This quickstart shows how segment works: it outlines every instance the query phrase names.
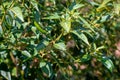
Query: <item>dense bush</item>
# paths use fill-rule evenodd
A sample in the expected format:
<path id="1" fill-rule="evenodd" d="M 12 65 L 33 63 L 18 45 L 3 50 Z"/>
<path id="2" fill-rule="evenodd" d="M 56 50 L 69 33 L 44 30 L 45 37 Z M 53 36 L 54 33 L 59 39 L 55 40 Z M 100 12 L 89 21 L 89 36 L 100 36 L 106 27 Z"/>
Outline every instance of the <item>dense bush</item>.
<path id="1" fill-rule="evenodd" d="M 0 79 L 17 80 L 15 79 L 24 80 L 119 80 L 120 76 L 119 71 L 120 73 L 120 49 L 119 34 L 120 28 L 119 30 L 120 24 L 120 0 L 0 0 Z"/>

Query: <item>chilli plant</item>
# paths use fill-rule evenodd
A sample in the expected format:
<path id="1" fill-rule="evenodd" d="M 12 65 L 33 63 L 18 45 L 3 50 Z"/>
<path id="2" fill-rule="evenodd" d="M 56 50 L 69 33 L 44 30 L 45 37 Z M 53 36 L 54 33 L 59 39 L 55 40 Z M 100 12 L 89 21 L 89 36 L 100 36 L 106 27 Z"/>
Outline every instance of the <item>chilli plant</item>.
<path id="1" fill-rule="evenodd" d="M 0 79 L 17 80 L 15 79 L 26 80 L 108 80 L 116 80 L 120 78 L 119 76 L 120 67 L 119 62 L 120 53 L 114 55 L 114 52 L 116 49 L 115 43 L 119 41 L 119 35 L 120 17 L 119 19 L 120 13 L 120 0 L 0 0 Z"/>

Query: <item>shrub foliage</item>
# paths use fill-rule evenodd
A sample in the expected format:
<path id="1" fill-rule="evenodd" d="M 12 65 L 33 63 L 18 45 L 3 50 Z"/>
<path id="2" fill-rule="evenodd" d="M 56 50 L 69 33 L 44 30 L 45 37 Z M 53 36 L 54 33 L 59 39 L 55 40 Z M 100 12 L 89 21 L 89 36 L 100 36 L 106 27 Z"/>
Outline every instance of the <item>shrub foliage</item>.
<path id="1" fill-rule="evenodd" d="M 0 0 L 0 78 L 3 79 L 14 80 L 18 79 L 23 80 L 31 80 L 29 79 L 36 80 L 115 80 L 120 78 L 119 76 L 120 67 L 119 62 L 120 54 L 119 49 L 120 45 L 119 41 L 120 13 L 120 0 Z"/>

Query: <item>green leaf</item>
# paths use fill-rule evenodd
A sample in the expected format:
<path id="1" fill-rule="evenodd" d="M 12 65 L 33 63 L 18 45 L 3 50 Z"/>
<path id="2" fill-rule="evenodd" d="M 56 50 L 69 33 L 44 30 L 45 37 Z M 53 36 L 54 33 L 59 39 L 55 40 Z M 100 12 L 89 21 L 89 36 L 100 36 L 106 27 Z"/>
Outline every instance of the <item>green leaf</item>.
<path id="1" fill-rule="evenodd" d="M 74 31 L 70 31 L 77 36 L 78 36 L 79 40 L 80 39 L 88 45 L 89 45 L 88 39 L 87 38 L 83 33 L 79 33 L 75 30 L 72 30 Z"/>
<path id="2" fill-rule="evenodd" d="M 66 50 L 66 46 L 64 42 L 59 42 L 61 43 L 55 43 L 53 46 L 57 49 L 65 51 Z"/>
<path id="3" fill-rule="evenodd" d="M 90 32 L 89 30 L 82 30 L 83 32 L 84 33 L 88 35 L 92 38 L 93 38 L 93 36 Z"/>
<path id="4" fill-rule="evenodd" d="M 120 13 L 120 4 L 115 3 L 114 6 L 114 10 L 117 15 Z"/>
<path id="5" fill-rule="evenodd" d="M 48 17 L 44 17 L 43 19 L 60 19 L 60 16 L 56 13 L 54 14 L 52 14 L 52 15 Z"/>
<path id="6" fill-rule="evenodd" d="M 10 72 L 5 72 L 7 71 L 0 70 L 0 74 L 8 80 L 11 80 L 11 76 Z"/>
<path id="7" fill-rule="evenodd" d="M 73 6 L 73 10 L 75 10 L 84 6 L 84 4 L 77 4 Z"/>
<path id="8" fill-rule="evenodd" d="M 35 56 L 39 54 L 36 48 L 34 48 L 34 55 L 32 56 Z"/>
<path id="9" fill-rule="evenodd" d="M 30 2 L 37 11 L 39 11 L 38 6 L 38 5 L 37 1 L 33 0 L 30 1 Z"/>
<path id="10" fill-rule="evenodd" d="M 12 70 L 12 76 L 16 76 L 17 78 L 17 68 L 15 66 Z"/>
<path id="11" fill-rule="evenodd" d="M 15 7 L 11 8 L 11 10 L 21 21 L 25 21 L 24 20 L 21 8 L 19 7 Z"/>
<path id="12" fill-rule="evenodd" d="M 83 55 L 81 59 L 79 59 L 83 62 L 89 61 L 91 58 L 90 54 L 86 53 L 88 54 Z"/>
<path id="13" fill-rule="evenodd" d="M 40 67 L 43 73 L 44 73 L 48 74 L 46 75 L 50 77 L 53 73 L 53 71 L 51 67 L 51 64 L 46 62 L 40 62 Z"/>
<path id="14" fill-rule="evenodd" d="M 25 50 L 25 51 L 20 52 L 27 57 L 29 58 L 32 57 L 30 53 L 29 52 Z"/>
<path id="15" fill-rule="evenodd" d="M 84 6 L 84 4 L 76 4 L 75 0 L 73 3 L 72 1 L 72 3 L 69 7 L 70 12 L 71 10 L 75 10 Z"/>
<path id="16" fill-rule="evenodd" d="M 95 33 L 94 29 L 92 27 L 85 19 L 80 16 L 79 15 L 79 19 L 90 29 Z"/>
<path id="17" fill-rule="evenodd" d="M 47 46 L 49 45 L 49 41 L 45 40 L 43 40 L 39 43 L 38 44 L 36 47 L 36 48 L 38 51 L 43 49 Z"/>
<path id="18" fill-rule="evenodd" d="M 99 4 L 93 1 L 90 1 L 90 4 L 93 6 L 99 6 Z"/>
<path id="19" fill-rule="evenodd" d="M 104 56 L 105 57 L 102 57 L 101 61 L 108 70 L 110 70 L 110 72 L 112 72 L 114 68 L 114 65 L 112 61 L 108 58 Z"/>
<path id="20" fill-rule="evenodd" d="M 71 20 L 67 20 L 63 19 L 60 23 L 60 24 L 64 30 L 68 33 L 70 32 L 71 26 Z"/>
<path id="21" fill-rule="evenodd" d="M 1 24 L 0 27 L 0 34 L 3 34 L 3 30 Z"/>
<path id="22" fill-rule="evenodd" d="M 104 15 L 106 16 L 102 16 L 100 22 L 106 22 L 110 17 L 110 15 Z"/>
<path id="23" fill-rule="evenodd" d="M 105 8 L 107 3 L 111 1 L 112 0 L 104 0 L 101 5 L 97 8 L 97 11 L 101 11 Z"/>
<path id="24" fill-rule="evenodd" d="M 46 34 L 47 32 L 43 29 L 42 28 L 35 20 L 34 23 L 35 26 L 41 33 Z"/>
<path id="25" fill-rule="evenodd" d="M 37 28 L 36 27 L 32 27 L 31 29 L 34 33 L 35 35 L 36 33 Z"/>
<path id="26" fill-rule="evenodd" d="M 42 68 L 42 67 L 46 66 L 46 62 L 40 62 L 40 68 Z"/>
<path id="27" fill-rule="evenodd" d="M 101 46 L 97 48 L 96 51 L 98 51 L 107 47 L 103 46 Z"/>

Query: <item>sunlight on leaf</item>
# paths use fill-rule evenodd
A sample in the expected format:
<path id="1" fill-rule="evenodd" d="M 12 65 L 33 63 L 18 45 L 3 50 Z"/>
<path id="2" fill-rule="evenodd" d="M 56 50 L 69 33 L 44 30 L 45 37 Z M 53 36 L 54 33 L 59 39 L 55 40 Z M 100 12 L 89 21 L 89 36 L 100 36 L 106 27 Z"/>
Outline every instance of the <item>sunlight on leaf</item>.
<path id="1" fill-rule="evenodd" d="M 80 19 L 84 24 L 85 25 L 95 33 L 94 29 L 92 27 L 85 19 L 80 16 L 79 17 Z"/>
<path id="2" fill-rule="evenodd" d="M 103 0 L 102 4 L 97 8 L 97 11 L 101 11 L 105 8 L 107 3 L 111 1 L 112 0 Z"/>
<path id="3" fill-rule="evenodd" d="M 80 8 L 84 6 L 84 4 L 79 4 L 74 1 L 73 3 L 72 1 L 72 3 L 69 7 L 70 12 L 71 10 L 75 10 Z"/>
<path id="4" fill-rule="evenodd" d="M 63 42 L 59 42 L 61 43 L 55 43 L 54 46 L 55 48 L 61 50 L 65 51 L 66 49 L 65 43 Z"/>
<path id="5" fill-rule="evenodd" d="M 19 7 L 15 7 L 11 8 L 11 10 L 21 21 L 25 21 L 24 20 L 21 8 Z"/>
<path id="6" fill-rule="evenodd" d="M 120 4 L 115 3 L 114 6 L 115 13 L 118 15 L 120 12 Z"/>
<path id="7" fill-rule="evenodd" d="M 38 11 L 39 11 L 37 1 L 33 0 L 30 1 L 34 8 Z"/>
<path id="8" fill-rule="evenodd" d="M 40 62 L 40 68 L 42 68 L 42 67 L 46 66 L 46 62 Z"/>
<path id="9" fill-rule="evenodd" d="M 88 45 L 89 45 L 88 39 L 87 38 L 83 33 L 79 33 L 75 30 L 71 32 L 76 35 L 76 37 L 77 35 L 79 39 L 80 39 Z"/>
<path id="10" fill-rule="evenodd" d="M 109 72 L 112 72 L 114 68 L 114 64 L 113 63 L 110 59 L 106 57 L 102 57 L 102 60 L 101 60 L 105 67 L 109 70 L 111 71 Z"/>
<path id="11" fill-rule="evenodd" d="M 83 62 L 89 61 L 91 58 L 90 54 L 86 53 L 88 54 L 83 55 L 81 59 L 79 59 Z"/>
<path id="12" fill-rule="evenodd" d="M 8 80 L 11 80 L 11 76 L 10 72 L 5 72 L 7 71 L 0 70 L 0 74 Z"/>
<path id="13" fill-rule="evenodd" d="M 32 57 L 30 53 L 27 51 L 22 51 L 22 54 L 30 58 L 31 57 Z"/>
<path id="14" fill-rule="evenodd" d="M 60 19 L 60 16 L 56 13 L 54 14 L 50 15 L 52 16 L 45 17 L 42 19 Z"/>
<path id="15" fill-rule="evenodd" d="M 75 4 L 77 5 L 73 6 L 73 10 L 75 10 L 84 6 L 84 4 Z"/>
<path id="16" fill-rule="evenodd" d="M 44 73 L 48 74 L 46 75 L 50 77 L 53 73 L 53 71 L 51 67 L 51 64 L 46 62 L 40 62 L 40 65 L 39 65 L 43 73 Z"/>
<path id="17" fill-rule="evenodd" d="M 34 22 L 35 28 L 36 26 L 38 30 L 42 33 L 46 34 L 47 32 L 43 29 L 42 28 L 39 24 L 39 22 L 38 24 L 35 20 Z"/>
<path id="18" fill-rule="evenodd" d="M 15 66 L 12 70 L 12 75 L 16 76 L 17 78 L 17 68 Z"/>
<path id="19" fill-rule="evenodd" d="M 71 21 L 69 20 L 62 20 L 60 24 L 61 24 L 62 28 L 68 33 L 70 32 L 71 26 Z"/>

